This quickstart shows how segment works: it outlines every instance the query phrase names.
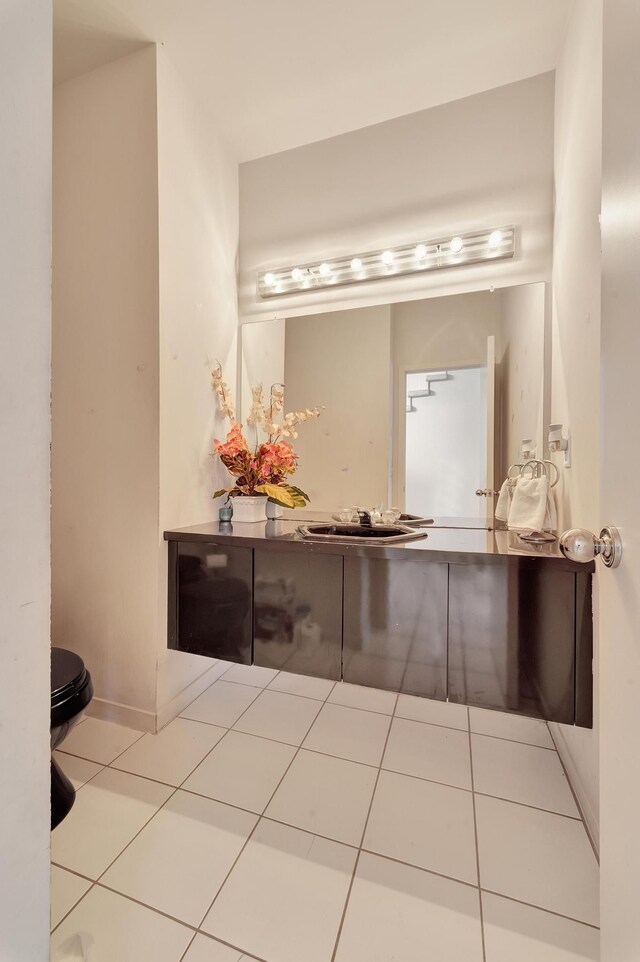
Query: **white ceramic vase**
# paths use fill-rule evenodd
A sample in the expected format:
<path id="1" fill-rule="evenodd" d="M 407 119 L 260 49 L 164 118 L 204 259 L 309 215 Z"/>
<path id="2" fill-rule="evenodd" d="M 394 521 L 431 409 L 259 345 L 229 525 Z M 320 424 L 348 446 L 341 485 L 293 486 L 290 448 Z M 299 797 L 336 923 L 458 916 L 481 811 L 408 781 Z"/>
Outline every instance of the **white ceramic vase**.
<path id="1" fill-rule="evenodd" d="M 282 505 L 279 505 L 274 502 L 267 500 L 266 507 L 266 516 L 268 520 L 275 520 L 280 519 L 284 517 L 284 509 Z"/>
<path id="2" fill-rule="evenodd" d="M 254 496 L 238 496 L 233 499 L 233 522 L 244 523 L 265 521 L 267 516 L 266 511 L 267 499 L 265 495 L 258 495 Z"/>

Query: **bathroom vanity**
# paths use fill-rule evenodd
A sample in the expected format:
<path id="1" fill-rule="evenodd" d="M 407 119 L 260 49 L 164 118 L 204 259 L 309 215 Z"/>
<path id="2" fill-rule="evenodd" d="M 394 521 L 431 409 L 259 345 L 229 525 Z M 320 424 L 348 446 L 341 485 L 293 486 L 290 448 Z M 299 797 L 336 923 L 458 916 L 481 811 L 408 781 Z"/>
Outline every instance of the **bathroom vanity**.
<path id="1" fill-rule="evenodd" d="M 392 545 L 321 543 L 301 538 L 295 520 L 248 524 L 209 523 L 164 533 L 168 544 L 168 647 L 182 651 L 470 705 L 487 707 L 585 727 L 592 726 L 592 565 L 575 564 L 562 557 L 556 545 L 526 546 L 514 532 L 470 528 L 430 527 L 425 539 Z"/>

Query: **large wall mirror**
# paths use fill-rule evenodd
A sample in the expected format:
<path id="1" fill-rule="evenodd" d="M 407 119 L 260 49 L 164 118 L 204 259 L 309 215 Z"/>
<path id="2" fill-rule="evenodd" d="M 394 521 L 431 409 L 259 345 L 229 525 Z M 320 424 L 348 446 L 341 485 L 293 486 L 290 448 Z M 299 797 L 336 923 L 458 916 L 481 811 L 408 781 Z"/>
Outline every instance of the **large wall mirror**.
<path id="1" fill-rule="evenodd" d="M 321 419 L 303 425 L 295 444 L 300 460 L 295 482 L 310 495 L 312 511 L 331 512 L 356 505 L 370 507 L 380 504 L 425 517 L 454 519 L 472 526 L 491 526 L 496 492 L 512 463 L 520 461 L 523 438 L 540 457 L 543 449 L 543 427 L 549 420 L 550 365 L 545 283 L 534 284 L 245 324 L 242 328 L 241 412 L 245 420 L 251 401 L 251 386 L 284 383 L 287 411 L 323 404 Z"/>

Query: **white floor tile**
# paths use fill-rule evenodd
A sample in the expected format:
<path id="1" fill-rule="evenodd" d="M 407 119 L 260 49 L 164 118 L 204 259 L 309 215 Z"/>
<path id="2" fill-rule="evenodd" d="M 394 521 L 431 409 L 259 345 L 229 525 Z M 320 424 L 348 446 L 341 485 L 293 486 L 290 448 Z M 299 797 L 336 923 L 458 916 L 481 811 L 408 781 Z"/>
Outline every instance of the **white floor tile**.
<path id="1" fill-rule="evenodd" d="M 377 774 L 374 768 L 345 760 L 301 750 L 288 771 L 266 811 L 267 816 L 311 832 L 326 836 L 332 839 L 356 846 L 360 844 Z"/>
<path id="2" fill-rule="evenodd" d="M 76 791 L 103 769 L 102 765 L 71 754 L 65 754 L 56 750 L 53 755 L 66 776 L 70 779 Z"/>
<path id="3" fill-rule="evenodd" d="M 198 933 L 184 958 L 183 962 L 252 962 L 252 960 L 241 952 L 231 948 L 208 936 Z"/>
<path id="4" fill-rule="evenodd" d="M 219 680 L 209 688 L 181 713 L 181 717 L 229 728 L 235 723 L 240 716 L 260 694 L 260 689 L 256 687 L 234 684 Z"/>
<path id="5" fill-rule="evenodd" d="M 599 892 L 597 863 L 582 823 L 577 820 L 489 797 L 476 795 L 476 806 L 481 886 L 487 889 L 590 924 L 598 924 Z"/>
<path id="6" fill-rule="evenodd" d="M 471 775 L 468 733 L 443 727 L 425 724 L 394 717 L 382 765 L 383 768 L 406 774 L 413 775 L 461 788 L 471 789 Z"/>
<path id="7" fill-rule="evenodd" d="M 120 756 L 113 765 L 118 769 L 176 786 L 180 785 L 225 734 L 225 729 L 178 717 L 156 735 L 146 733 L 142 739 Z"/>
<path id="8" fill-rule="evenodd" d="M 273 962 L 327 962 L 331 957 L 357 853 L 351 848 L 263 819 L 245 849 L 203 923 L 205 931 L 250 953 Z"/>
<path id="9" fill-rule="evenodd" d="M 389 716 L 325 703 L 304 742 L 305 748 L 374 766 L 379 766 L 390 721 Z"/>
<path id="10" fill-rule="evenodd" d="M 235 731 L 230 731 L 187 779 L 182 788 L 261 814 L 269 801 L 296 752 L 296 747 Z"/>
<path id="11" fill-rule="evenodd" d="M 198 926 L 257 821 L 256 816 L 209 799 L 180 791 L 175 794 L 114 863 L 101 880 L 105 885 L 191 925 Z"/>
<path id="12" fill-rule="evenodd" d="M 300 745 L 321 707 L 321 703 L 315 700 L 268 690 L 263 691 L 234 726 L 235 730 L 271 739 L 293 745 Z"/>
<path id="13" fill-rule="evenodd" d="M 81 725 L 77 725 L 62 743 L 59 749 L 64 753 L 75 755 L 104 765 L 109 764 L 119 755 L 143 736 L 141 732 L 111 722 L 89 717 Z"/>
<path id="14" fill-rule="evenodd" d="M 395 712 L 396 716 L 412 720 L 468 731 L 468 716 L 466 706 L 454 703 L 419 697 L 404 694 L 400 694 Z"/>
<path id="15" fill-rule="evenodd" d="M 51 868 L 51 909 L 50 916 L 52 930 L 61 920 L 89 889 L 92 883 L 54 865 Z"/>
<path id="16" fill-rule="evenodd" d="M 361 686 L 342 682 L 337 682 L 328 699 L 329 703 L 342 705 L 348 707 L 372 711 L 392 715 L 394 710 L 397 697 L 395 692 Z"/>
<path id="17" fill-rule="evenodd" d="M 579 818 L 579 812 L 557 754 L 546 749 L 510 741 L 478 735 L 472 735 L 472 750 L 474 787 L 477 792 L 496 796 Z"/>
<path id="18" fill-rule="evenodd" d="M 599 930 L 540 910 L 487 893 L 482 893 L 486 956 L 487 962 L 575 962 L 596 962 L 600 959 L 599 942 Z"/>
<path id="19" fill-rule="evenodd" d="M 267 686 L 275 677 L 278 673 L 277 669 L 239 664 L 235 664 L 222 676 L 225 681 L 238 683 L 263 688 Z"/>
<path id="20" fill-rule="evenodd" d="M 85 959 L 95 962 L 138 962 L 145 960 L 156 962 L 179 962 L 193 935 L 192 930 L 128 899 L 100 887 L 94 887 L 54 932 L 51 943 L 51 962 L 78 962 Z"/>
<path id="21" fill-rule="evenodd" d="M 323 701 L 327 698 L 336 683 L 327 679 L 291 673 L 285 671 L 278 674 L 269 684 L 269 689 L 312 698 Z"/>
<path id="22" fill-rule="evenodd" d="M 173 792 L 169 787 L 128 774 L 105 768 L 77 793 L 75 804 L 69 815 L 52 833 L 52 861 L 96 880 Z"/>
<path id="23" fill-rule="evenodd" d="M 477 884 L 477 865 L 472 794 L 466 791 L 403 775 L 382 771 L 376 789 L 363 846 L 371 851 L 473 884 Z"/>
<path id="24" fill-rule="evenodd" d="M 336 955 L 336 962 L 412 962 L 429 959 L 439 962 L 483 962 L 478 889 L 363 852 L 360 858 Z"/>
<path id="25" fill-rule="evenodd" d="M 542 720 L 479 708 L 470 708 L 470 726 L 472 732 L 554 749 L 555 747 L 546 723 Z"/>

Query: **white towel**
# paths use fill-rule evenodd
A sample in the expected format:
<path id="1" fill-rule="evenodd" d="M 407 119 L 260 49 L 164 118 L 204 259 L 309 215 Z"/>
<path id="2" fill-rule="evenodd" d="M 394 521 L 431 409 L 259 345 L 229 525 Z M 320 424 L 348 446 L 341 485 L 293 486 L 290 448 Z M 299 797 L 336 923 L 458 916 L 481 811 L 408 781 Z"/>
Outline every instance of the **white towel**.
<path id="1" fill-rule="evenodd" d="M 547 505 L 542 530 L 556 533 L 558 524 L 557 519 L 557 514 L 554 491 L 549 487 L 547 499 Z"/>
<path id="2" fill-rule="evenodd" d="M 508 519 L 508 527 L 520 530 L 542 530 L 548 505 L 549 481 L 548 477 L 544 476 L 539 478 L 521 478 L 515 487 Z"/>
<path id="3" fill-rule="evenodd" d="M 517 481 L 515 478 L 507 478 L 503 483 L 500 490 L 498 499 L 495 510 L 495 518 L 500 521 L 507 522 L 513 496 L 513 492 Z"/>

